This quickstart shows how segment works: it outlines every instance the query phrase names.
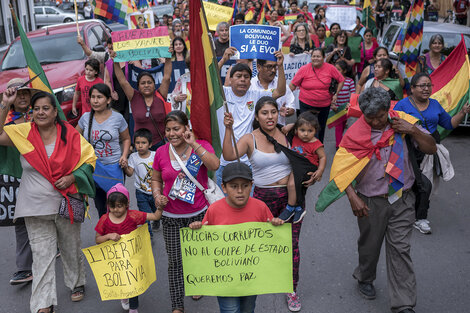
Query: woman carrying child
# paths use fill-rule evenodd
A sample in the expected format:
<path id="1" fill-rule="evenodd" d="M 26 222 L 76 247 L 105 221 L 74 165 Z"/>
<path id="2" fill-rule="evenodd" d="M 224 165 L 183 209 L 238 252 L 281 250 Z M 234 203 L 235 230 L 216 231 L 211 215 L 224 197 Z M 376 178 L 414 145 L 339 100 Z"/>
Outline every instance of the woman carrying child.
<path id="1" fill-rule="evenodd" d="M 95 238 L 96 244 L 100 244 L 109 240 L 119 241 L 122 235 L 128 234 L 137 229 L 138 224 L 139 225 L 145 224 L 146 221 L 159 220 L 162 214 L 162 208 L 153 213 L 148 213 L 129 209 L 129 193 L 125 186 L 119 183 L 109 189 L 107 196 L 107 206 L 108 212 L 101 217 L 95 228 L 96 234 Z M 121 304 L 124 310 L 129 310 L 129 313 L 138 313 L 137 309 L 139 304 L 138 300 L 138 296 L 135 297 L 121 300 Z"/>
<path id="2" fill-rule="evenodd" d="M 275 100 L 270 97 L 262 97 L 258 101 L 255 107 L 255 115 L 254 132 L 245 135 L 237 142 L 237 146 L 240 156 L 247 154 L 253 169 L 253 179 L 255 187 L 253 197 L 265 202 L 274 217 L 278 217 L 286 207 L 288 200 L 287 184 L 292 170 L 289 160 L 284 153 L 276 153 L 273 144 L 269 142 L 263 132 L 274 138 L 280 145 L 287 146 L 288 144 L 287 140 L 283 133 L 277 128 L 277 123 L 279 114 L 278 107 Z M 301 307 L 301 303 L 296 291 L 299 278 L 299 266 L 300 262 L 299 243 L 300 233 L 302 222 L 292 224 L 293 274 L 294 293 L 287 295 L 287 302 L 290 311 L 299 311 Z M 223 155 L 225 160 L 232 161 L 236 159 L 236 154 L 231 143 L 233 119 L 231 113 L 225 113 L 224 124 L 226 127 L 223 145 Z M 313 183 L 313 176 L 303 184 L 307 187 Z"/>
<path id="3" fill-rule="evenodd" d="M 184 313 L 184 282 L 181 251 L 179 231 L 182 227 L 187 227 L 193 222 L 202 220 L 208 207 L 208 203 L 202 191 L 197 188 L 194 191 L 194 196 L 191 200 L 183 199 L 173 196 L 178 191 L 183 182 L 188 179 L 185 175 L 178 159 L 186 165 L 189 159 L 197 156 L 202 163 L 194 177 L 204 188 L 208 188 L 208 171 L 214 171 L 218 169 L 220 162 L 211 145 L 206 140 L 196 140 L 188 124 L 188 118 L 184 112 L 176 110 L 169 113 L 165 119 L 165 135 L 169 142 L 157 150 L 153 166 L 153 173 L 151 185 L 156 207 L 163 208 L 162 219 L 163 234 L 168 256 L 168 267 L 169 287 L 173 313 Z M 193 296 L 194 301 L 200 298 Z"/>

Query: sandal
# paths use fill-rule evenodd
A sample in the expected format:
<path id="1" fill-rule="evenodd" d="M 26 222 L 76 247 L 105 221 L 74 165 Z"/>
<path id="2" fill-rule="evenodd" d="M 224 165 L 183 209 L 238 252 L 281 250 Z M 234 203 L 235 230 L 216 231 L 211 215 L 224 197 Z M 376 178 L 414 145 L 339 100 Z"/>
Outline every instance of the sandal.
<path id="1" fill-rule="evenodd" d="M 196 301 L 200 300 L 203 296 L 201 295 L 197 296 L 192 296 L 192 300 Z"/>
<path id="2" fill-rule="evenodd" d="M 50 307 L 46 308 L 45 308 L 38 310 L 38 313 L 54 313 L 54 309 L 52 304 Z M 44 310 L 48 310 L 49 311 L 44 311 Z"/>
<path id="3" fill-rule="evenodd" d="M 74 288 L 71 294 L 71 301 L 76 302 L 80 301 L 84 298 L 84 294 L 85 290 L 84 286 L 79 286 Z"/>

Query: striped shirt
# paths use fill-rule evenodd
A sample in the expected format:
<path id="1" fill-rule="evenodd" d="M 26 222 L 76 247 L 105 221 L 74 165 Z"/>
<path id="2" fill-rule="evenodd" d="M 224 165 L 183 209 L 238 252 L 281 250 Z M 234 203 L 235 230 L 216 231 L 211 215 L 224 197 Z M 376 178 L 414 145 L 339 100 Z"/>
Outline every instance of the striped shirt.
<path id="1" fill-rule="evenodd" d="M 350 78 L 346 77 L 342 88 L 337 97 L 337 106 L 340 106 L 349 103 L 351 95 L 352 94 L 356 92 L 355 89 L 355 85 L 354 81 Z"/>

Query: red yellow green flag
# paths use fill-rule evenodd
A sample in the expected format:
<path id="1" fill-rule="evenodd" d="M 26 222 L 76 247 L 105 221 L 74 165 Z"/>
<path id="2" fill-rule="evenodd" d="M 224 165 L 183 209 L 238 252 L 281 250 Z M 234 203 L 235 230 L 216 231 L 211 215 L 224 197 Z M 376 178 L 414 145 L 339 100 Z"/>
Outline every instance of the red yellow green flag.
<path id="1" fill-rule="evenodd" d="M 50 85 L 43 69 L 37 58 L 22 26 L 14 12 L 12 8 L 11 10 L 12 14 L 16 22 L 25 56 L 26 61 L 30 79 L 36 77 L 31 83 L 32 88 L 44 91 L 50 93 L 55 96 Z M 67 120 L 63 112 L 57 99 L 56 100 L 56 106 L 58 111 L 59 117 L 63 120 Z"/>
<path id="2" fill-rule="evenodd" d="M 470 74 L 470 64 L 464 39 L 463 38 L 457 46 L 446 59 L 430 76 L 434 86 L 431 98 L 436 99 L 448 113 L 452 116 L 458 113 L 466 103 L 470 100 L 469 95 L 470 90 L 469 86 Z M 446 137 L 452 130 L 446 130 L 439 126 L 438 129 L 442 139 Z"/>
<path id="3" fill-rule="evenodd" d="M 190 118 L 192 127 L 195 134 L 199 139 L 204 139 L 211 143 L 217 155 L 220 156 L 222 150 L 219 133 L 216 110 L 222 107 L 224 100 L 224 95 L 218 69 L 218 65 L 216 60 L 203 6 L 201 0 L 192 0 L 190 3 L 190 45 L 191 43 L 190 56 L 191 62 L 190 69 L 192 85 L 198 87 L 192 89 L 191 114 Z"/>
<path id="4" fill-rule="evenodd" d="M 391 128 L 384 133 L 381 138 L 375 145 L 371 142 L 370 137 L 371 127 L 366 123 L 363 114 L 346 132 L 334 157 L 330 173 L 330 181 L 324 189 L 320 192 L 316 206 L 316 211 L 322 212 L 335 201 L 342 197 L 346 188 L 350 185 L 354 185 L 356 178 L 368 163 L 375 152 L 377 147 L 381 148 L 393 145 L 395 141 L 394 132 Z M 413 124 L 417 122 L 416 118 L 403 112 L 395 111 L 389 111 L 390 116 L 397 116 Z"/>

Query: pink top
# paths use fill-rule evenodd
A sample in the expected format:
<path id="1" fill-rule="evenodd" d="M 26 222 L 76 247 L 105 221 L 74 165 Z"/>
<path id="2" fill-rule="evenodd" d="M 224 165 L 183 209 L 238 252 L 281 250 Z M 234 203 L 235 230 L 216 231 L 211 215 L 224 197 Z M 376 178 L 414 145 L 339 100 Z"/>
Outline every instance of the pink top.
<path id="1" fill-rule="evenodd" d="M 104 83 L 102 79 L 98 77 L 96 78 L 91 82 L 88 81 L 85 76 L 82 76 L 78 79 L 76 87 L 76 91 L 80 92 L 81 108 L 81 114 L 85 113 L 86 112 L 90 112 L 91 110 L 89 91 L 92 86 L 99 83 Z"/>
<path id="2" fill-rule="evenodd" d="M 163 146 L 157 149 L 153 165 L 153 169 L 160 172 L 164 183 L 163 195 L 168 196 L 172 186 L 180 171 L 176 171 L 172 166 L 169 151 L 169 142 Z M 187 203 L 178 199 L 174 200 L 168 198 L 169 201 L 163 210 L 173 214 L 189 214 L 197 212 L 203 209 L 208 203 L 202 191 L 201 192 L 197 187 L 194 202 L 194 204 Z M 207 188 L 208 176 L 207 169 L 203 164 L 200 168 L 196 180 L 205 188 Z M 215 153 L 212 147 L 206 140 L 197 140 L 196 142 L 202 145 L 202 147 L 211 153 Z"/>
<path id="3" fill-rule="evenodd" d="M 361 72 L 363 71 L 364 67 L 365 61 L 368 61 L 374 58 L 373 53 L 375 49 L 379 46 L 377 42 L 374 40 L 370 49 L 366 49 L 364 54 L 364 51 L 365 44 L 363 41 L 361 44 L 361 61 L 358 66 L 358 71 Z"/>
<path id="4" fill-rule="evenodd" d="M 339 82 L 343 82 L 344 78 L 335 67 L 335 66 L 325 62 L 320 68 L 315 68 L 315 72 L 311 63 L 308 63 L 300 68 L 292 80 L 292 84 L 300 88 L 300 92 L 299 99 L 308 105 L 316 107 L 328 107 L 331 103 L 332 96 L 329 92 L 329 88 L 332 78 L 336 79 Z"/>

